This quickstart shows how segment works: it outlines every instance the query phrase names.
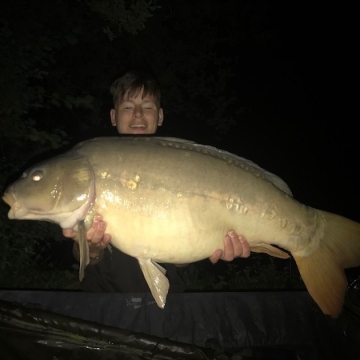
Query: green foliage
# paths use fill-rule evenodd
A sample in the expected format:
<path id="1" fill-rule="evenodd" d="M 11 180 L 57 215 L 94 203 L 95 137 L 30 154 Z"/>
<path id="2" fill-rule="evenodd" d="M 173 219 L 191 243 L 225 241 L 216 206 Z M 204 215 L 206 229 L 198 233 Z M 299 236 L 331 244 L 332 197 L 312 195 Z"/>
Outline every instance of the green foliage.
<path id="1" fill-rule="evenodd" d="M 51 224 L 43 222 L 21 221 L 9 221 L 6 217 L 7 209 L 5 203 L 0 203 L 0 223 L 2 227 L 0 234 L 0 288 L 19 288 L 46 289 L 53 288 L 74 289 L 79 288 L 78 273 L 75 269 L 70 268 L 64 269 L 59 262 L 55 263 L 50 256 L 50 241 L 62 241 L 60 237 L 60 229 Z"/>
<path id="2" fill-rule="evenodd" d="M 61 109 L 62 114 L 76 109 L 95 110 L 94 95 L 90 94 L 85 87 L 75 81 L 71 70 L 79 55 L 74 52 L 79 52 L 84 40 L 89 38 L 93 40 L 100 36 L 100 41 L 106 40 L 102 27 L 105 23 L 112 29 L 113 37 L 126 32 L 135 33 L 144 27 L 146 21 L 157 7 L 154 1 L 141 0 L 128 2 L 111 0 L 78 2 L 63 0 L 48 2 L 41 0 L 34 0 L 30 2 L 23 0 L 15 0 L 11 2 L 1 2 L 0 8 L 0 126 L 7 131 L 0 134 L 0 142 L 10 138 L 16 142 L 21 142 L 28 133 L 28 126 L 34 132 L 33 124 L 27 122 L 31 117 L 36 118 L 33 114 L 50 115 L 56 109 Z M 68 124 L 65 122 L 56 124 L 57 129 L 63 129 Z M 63 58 L 70 60 L 69 68 L 64 68 Z M 54 126 L 45 126 L 44 130 L 52 133 Z M 33 141 L 36 137 L 31 133 Z"/>
<path id="3" fill-rule="evenodd" d="M 247 12 L 255 11 L 255 6 L 245 4 L 242 11 L 234 12 L 232 4 L 237 0 L 228 0 L 226 7 L 220 2 L 209 7 L 207 1 L 175 0 L 162 2 L 149 0 L 77 0 L 31 0 L 0 1 L 0 125 L 3 130 L 0 134 L 0 188 L 4 188 L 32 158 L 49 150 L 61 148 L 76 139 L 101 132 L 105 127 L 100 119 L 108 116 L 109 87 L 114 78 L 126 69 L 149 65 L 158 75 L 161 83 L 166 118 L 164 130 L 168 122 L 176 135 L 200 141 L 197 135 L 212 131 L 214 137 L 224 137 L 236 123 L 243 120 L 248 108 L 238 93 L 241 86 L 232 80 L 241 64 L 241 44 L 253 46 L 270 41 L 271 35 L 262 24 L 262 6 L 256 16 L 246 17 Z M 61 271 L 57 274 L 55 262 L 43 254 L 50 241 L 65 241 L 48 223 L 9 221 L 6 215 L 8 208 L 1 202 L 0 225 L 2 229 L 0 236 L 0 286 L 60 287 L 72 282 L 75 270 Z M 209 290 L 253 288 L 267 284 L 280 288 L 287 281 L 284 273 L 273 263 L 261 263 L 241 268 L 230 263 L 226 272 L 219 274 L 196 263 L 183 270 L 189 288 Z M 245 31 L 242 24 L 255 18 L 255 22 Z M 190 34 L 185 37 L 178 34 Z"/>
<path id="4" fill-rule="evenodd" d="M 66 95 L 62 97 L 61 95 L 56 92 L 54 92 L 49 97 L 49 103 L 59 108 L 63 106 L 68 109 L 71 110 L 74 108 L 79 108 L 81 107 L 85 109 L 92 109 L 92 106 L 94 101 L 94 97 L 90 95 L 88 95 L 81 97 L 80 96 L 76 97 L 71 95 Z"/>
<path id="5" fill-rule="evenodd" d="M 52 1 L 34 0 L 30 2 L 23 0 L 0 2 L 0 126 L 3 130 L 0 134 L 0 187 L 2 192 L 10 181 L 19 175 L 20 170 L 34 158 L 47 151 L 60 148 L 69 142 L 69 127 L 77 113 L 82 114 L 100 108 L 88 84 L 89 73 L 94 72 L 94 67 L 88 72 L 84 71 L 84 77 L 79 76 L 79 70 L 83 65 L 78 62 L 79 54 L 83 53 L 81 47 L 89 41 L 107 42 L 103 29 L 108 28 L 107 35 L 117 36 L 125 32 L 136 33 L 143 28 L 146 20 L 157 7 L 156 2 L 141 0 L 128 2 L 122 1 L 88 1 L 58 0 Z M 60 265 L 49 256 L 52 242 L 65 241 L 59 228 L 45 222 L 23 221 L 10 221 L 7 217 L 8 205 L 0 202 L 0 287 L 23 288 L 77 288 L 79 284 L 77 270 L 72 268 L 60 269 Z"/>
<path id="6" fill-rule="evenodd" d="M 119 35 L 123 34 L 124 30 L 129 33 L 134 35 L 136 34 L 145 27 L 146 20 L 152 16 L 152 12 L 161 7 L 156 5 L 157 1 L 151 0 L 139 0 L 135 1 L 117 0 L 104 0 L 100 1 L 96 0 L 87 0 L 91 10 L 105 17 L 108 24 L 103 30 L 110 41 L 114 40 Z"/>

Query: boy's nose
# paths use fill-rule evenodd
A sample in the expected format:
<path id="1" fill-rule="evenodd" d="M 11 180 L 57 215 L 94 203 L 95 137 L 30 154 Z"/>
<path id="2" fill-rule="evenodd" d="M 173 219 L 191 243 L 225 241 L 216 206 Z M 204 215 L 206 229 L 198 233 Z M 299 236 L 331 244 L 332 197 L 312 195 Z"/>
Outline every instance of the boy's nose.
<path id="1" fill-rule="evenodd" d="M 136 107 L 134 113 L 135 116 L 142 116 L 143 114 L 142 108 L 140 107 Z"/>

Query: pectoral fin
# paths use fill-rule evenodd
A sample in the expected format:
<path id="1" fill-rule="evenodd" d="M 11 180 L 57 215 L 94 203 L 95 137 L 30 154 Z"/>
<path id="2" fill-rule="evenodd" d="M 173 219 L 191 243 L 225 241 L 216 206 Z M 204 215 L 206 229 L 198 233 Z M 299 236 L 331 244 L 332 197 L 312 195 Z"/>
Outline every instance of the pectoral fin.
<path id="1" fill-rule="evenodd" d="M 265 244 L 253 245 L 251 247 L 251 251 L 254 252 L 262 253 L 266 253 L 272 256 L 284 259 L 288 259 L 290 256 L 287 252 L 269 244 L 267 244 L 263 243 Z"/>
<path id="2" fill-rule="evenodd" d="M 80 259 L 79 276 L 79 280 L 82 281 L 84 277 L 84 272 L 87 265 L 89 264 L 90 260 L 89 249 L 89 245 L 86 238 L 86 232 L 85 225 L 84 220 L 80 221 L 78 225 L 79 235 L 79 247 Z"/>
<path id="3" fill-rule="evenodd" d="M 169 288 L 169 282 L 166 276 L 166 270 L 154 261 L 150 259 L 144 259 L 138 258 L 138 261 L 146 281 L 155 300 L 157 304 L 160 308 L 164 308 L 166 302 L 166 298 Z"/>

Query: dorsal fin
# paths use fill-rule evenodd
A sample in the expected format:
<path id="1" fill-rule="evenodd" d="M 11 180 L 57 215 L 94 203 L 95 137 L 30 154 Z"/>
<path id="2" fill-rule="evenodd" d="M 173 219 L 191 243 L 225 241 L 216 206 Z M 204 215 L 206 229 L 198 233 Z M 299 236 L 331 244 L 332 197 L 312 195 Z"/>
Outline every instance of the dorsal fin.
<path id="1" fill-rule="evenodd" d="M 223 150 L 210 146 L 206 145 L 198 144 L 192 141 L 187 140 L 178 138 L 166 137 L 153 137 L 152 139 L 162 142 L 167 142 L 169 146 L 171 144 L 175 147 L 180 146 L 178 147 L 184 148 L 185 145 L 188 150 L 197 150 L 220 159 L 227 160 L 231 160 L 242 165 L 246 167 L 251 168 L 256 172 L 259 172 L 263 177 L 269 181 L 278 188 L 292 197 L 292 193 L 288 185 L 281 178 L 274 174 L 262 168 L 258 165 L 250 160 L 244 158 Z"/>

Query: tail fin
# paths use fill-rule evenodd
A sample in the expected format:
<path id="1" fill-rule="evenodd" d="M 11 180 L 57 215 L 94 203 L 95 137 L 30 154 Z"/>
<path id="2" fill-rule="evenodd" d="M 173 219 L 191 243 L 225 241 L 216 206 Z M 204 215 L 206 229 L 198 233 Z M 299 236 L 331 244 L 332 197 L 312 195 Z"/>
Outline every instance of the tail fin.
<path id="1" fill-rule="evenodd" d="M 325 231 L 323 239 L 321 239 L 319 248 L 316 251 L 305 257 L 293 256 L 296 262 L 303 280 L 310 294 L 324 313 L 336 317 L 341 313 L 347 286 L 347 281 L 344 269 L 360 265 L 360 224 L 346 218 L 319 210 L 323 216 L 325 221 Z"/>

